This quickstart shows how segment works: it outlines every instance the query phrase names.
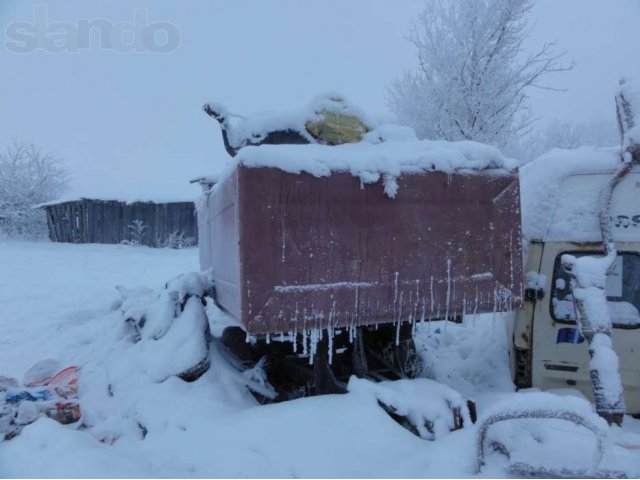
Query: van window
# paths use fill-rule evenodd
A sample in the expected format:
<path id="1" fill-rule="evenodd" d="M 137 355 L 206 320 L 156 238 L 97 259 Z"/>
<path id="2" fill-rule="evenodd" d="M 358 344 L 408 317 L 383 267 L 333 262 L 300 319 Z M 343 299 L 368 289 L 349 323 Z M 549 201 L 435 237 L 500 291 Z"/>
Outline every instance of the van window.
<path id="1" fill-rule="evenodd" d="M 614 270 L 607 278 L 606 289 L 609 311 L 614 328 L 640 328 L 640 255 L 636 253 L 630 253 L 620 252 L 617 258 Z M 576 256 L 592 255 L 601 256 L 601 252 L 564 252 L 556 257 L 554 265 L 554 270 L 551 288 L 551 298 L 550 307 L 552 318 L 556 321 L 563 323 L 576 323 L 576 314 L 570 287 L 571 277 L 564 269 L 560 260 L 561 256 L 566 253 Z"/>

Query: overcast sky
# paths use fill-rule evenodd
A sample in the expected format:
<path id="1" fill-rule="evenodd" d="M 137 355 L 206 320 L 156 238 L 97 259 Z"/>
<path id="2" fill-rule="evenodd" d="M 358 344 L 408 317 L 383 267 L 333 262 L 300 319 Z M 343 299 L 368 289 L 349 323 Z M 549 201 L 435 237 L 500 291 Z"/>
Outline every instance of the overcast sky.
<path id="1" fill-rule="evenodd" d="M 33 141 L 63 158 L 74 176 L 73 193 L 102 196 L 135 196 L 135 192 L 161 192 L 167 197 L 198 192 L 186 182 L 194 176 L 218 171 L 227 159 L 216 124 L 199 110 L 206 100 L 225 102 L 232 111 L 243 114 L 267 110 L 287 109 L 304 104 L 320 92 L 339 91 L 373 115 L 387 116 L 385 99 L 388 82 L 415 65 L 415 52 L 405 38 L 413 18 L 423 9 L 423 0 L 324 0 L 320 2 L 292 0 L 135 1 L 125 2 L 73 0 L 38 2 L 39 10 L 28 1 L 0 0 L 0 26 L 4 35 L 0 50 L 0 144 L 14 137 Z M 552 85 L 569 89 L 565 92 L 531 91 L 532 107 L 542 122 L 554 118 L 579 122 L 599 118 L 614 120 L 613 95 L 620 75 L 640 76 L 638 54 L 640 15 L 640 0 L 538 0 L 530 19 L 536 24 L 527 48 L 533 49 L 546 41 L 557 41 L 557 51 L 567 51 L 567 60 L 576 60 L 575 70 L 548 78 Z M 171 41 L 177 40 L 177 48 L 169 53 L 121 53 L 101 48 L 97 34 L 90 38 L 90 50 L 55 53 L 39 50 L 28 53 L 11 52 L 16 39 L 11 26 L 14 22 L 38 23 L 43 10 L 48 21 L 77 26 L 84 20 L 105 19 L 113 23 L 134 23 L 135 8 L 142 8 L 148 24 L 169 21 Z M 160 31 L 158 43 L 168 39 Z"/>

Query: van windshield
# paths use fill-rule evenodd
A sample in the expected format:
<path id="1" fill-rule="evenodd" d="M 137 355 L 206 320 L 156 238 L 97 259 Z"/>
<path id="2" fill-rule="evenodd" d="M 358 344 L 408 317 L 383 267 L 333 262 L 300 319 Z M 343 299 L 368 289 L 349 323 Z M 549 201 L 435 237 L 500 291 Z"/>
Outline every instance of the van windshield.
<path id="1" fill-rule="evenodd" d="M 609 311 L 614 328 L 640 328 L 640 255 L 636 253 L 619 252 L 613 272 L 607 278 L 606 289 Z M 599 256 L 597 252 L 564 252 L 555 258 L 550 310 L 553 319 L 562 323 L 576 323 L 576 315 L 570 283 L 571 277 L 563 268 L 560 258 L 563 254 L 568 253 L 575 256 L 594 255 Z"/>

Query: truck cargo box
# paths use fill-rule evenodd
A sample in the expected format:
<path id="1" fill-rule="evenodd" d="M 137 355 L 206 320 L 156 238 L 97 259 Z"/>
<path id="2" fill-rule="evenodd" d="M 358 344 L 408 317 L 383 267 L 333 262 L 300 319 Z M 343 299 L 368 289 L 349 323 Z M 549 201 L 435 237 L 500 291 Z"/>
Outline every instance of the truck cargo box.
<path id="1" fill-rule="evenodd" d="M 239 321 L 249 333 L 256 335 L 399 322 L 417 322 L 435 318 L 452 318 L 465 314 L 513 310 L 519 307 L 523 298 L 520 201 L 517 173 L 509 172 L 497 174 L 491 170 L 451 173 L 432 171 L 404 173 L 395 180 L 397 188 L 391 197 L 383 181 L 366 183 L 349 172 L 339 171 L 323 176 L 288 172 L 278 168 L 245 165 L 241 162 L 203 197 L 199 209 L 201 267 L 213 269 L 217 303 Z"/>

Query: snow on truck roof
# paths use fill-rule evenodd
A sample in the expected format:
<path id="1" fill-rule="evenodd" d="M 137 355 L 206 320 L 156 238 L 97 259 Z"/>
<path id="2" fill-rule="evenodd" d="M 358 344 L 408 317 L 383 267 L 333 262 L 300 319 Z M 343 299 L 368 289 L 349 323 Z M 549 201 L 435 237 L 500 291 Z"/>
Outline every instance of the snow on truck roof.
<path id="1" fill-rule="evenodd" d="M 218 177 L 202 177 L 203 181 L 222 181 L 238 166 L 276 168 L 291 173 L 307 173 L 320 178 L 335 172 L 348 172 L 359 178 L 363 184 L 383 180 L 386 194 L 394 198 L 397 188 L 397 179 L 401 174 L 431 171 L 451 173 L 490 170 L 494 173 L 506 173 L 515 169 L 517 161 L 505 158 L 497 148 L 471 141 L 454 142 L 418 140 L 413 129 L 399 125 L 381 124 L 366 115 L 340 95 L 335 93 L 317 97 L 309 104 L 298 110 L 271 115 L 263 115 L 247 118 L 231 115 L 223 105 L 212 103 L 205 105 L 205 111 L 219 121 L 230 145 L 233 160 Z M 268 136 L 277 132 L 290 134 L 293 141 L 275 142 L 268 141 Z"/>
<path id="2" fill-rule="evenodd" d="M 520 168 L 520 179 L 523 234 L 529 240 L 584 242 L 601 242 L 601 236 L 598 218 L 601 189 L 613 173 L 621 160 L 619 148 L 603 148 L 586 147 L 573 150 L 555 149 Z M 614 238 L 618 241 L 637 241 L 640 237 L 640 171 L 637 166 L 615 189 L 612 204 L 612 213 L 614 228 Z"/>
<path id="3" fill-rule="evenodd" d="M 243 148 L 237 155 L 238 163 L 250 167 L 273 167 L 292 173 L 306 172 L 317 177 L 327 176 L 334 172 L 349 172 L 360 179 L 362 183 L 374 183 L 382 178 L 385 185 L 385 193 L 391 197 L 395 196 L 397 185 L 396 179 L 403 173 L 414 173 L 428 171 L 439 171 L 449 173 L 460 171 L 475 171 L 493 169 L 499 169 L 505 173 L 508 169 L 508 162 L 497 148 L 473 142 L 419 141 L 415 139 L 390 139 L 383 141 L 378 140 L 384 131 L 379 129 L 369 132 L 363 142 L 333 146 L 315 144 L 303 145 L 265 145 Z M 394 134 L 399 133 L 394 126 Z"/>

